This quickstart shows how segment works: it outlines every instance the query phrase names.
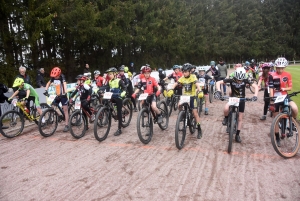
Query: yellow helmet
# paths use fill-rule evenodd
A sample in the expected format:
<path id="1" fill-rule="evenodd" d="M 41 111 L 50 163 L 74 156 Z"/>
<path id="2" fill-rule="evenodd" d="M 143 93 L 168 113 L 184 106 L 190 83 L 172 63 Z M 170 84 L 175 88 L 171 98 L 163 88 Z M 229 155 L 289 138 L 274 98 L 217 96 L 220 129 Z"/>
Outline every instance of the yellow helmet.
<path id="1" fill-rule="evenodd" d="M 22 78 L 16 78 L 14 82 L 12 87 L 18 87 L 25 82 L 24 81 Z"/>

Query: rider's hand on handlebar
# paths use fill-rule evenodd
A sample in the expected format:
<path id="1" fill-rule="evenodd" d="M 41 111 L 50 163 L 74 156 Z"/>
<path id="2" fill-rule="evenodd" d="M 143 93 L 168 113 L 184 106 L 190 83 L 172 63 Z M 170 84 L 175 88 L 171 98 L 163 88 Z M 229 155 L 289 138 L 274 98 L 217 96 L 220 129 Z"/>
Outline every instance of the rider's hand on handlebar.
<path id="1" fill-rule="evenodd" d="M 257 101 L 257 96 L 253 96 L 252 99 L 252 101 Z"/>
<path id="2" fill-rule="evenodd" d="M 43 94 L 48 97 L 49 97 L 49 94 L 47 90 L 43 93 Z"/>

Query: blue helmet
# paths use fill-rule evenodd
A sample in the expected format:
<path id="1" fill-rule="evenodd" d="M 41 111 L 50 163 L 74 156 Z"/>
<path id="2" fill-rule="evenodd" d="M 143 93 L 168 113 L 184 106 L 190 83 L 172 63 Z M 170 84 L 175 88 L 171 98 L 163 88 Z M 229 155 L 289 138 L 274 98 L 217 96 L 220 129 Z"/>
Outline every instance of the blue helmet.
<path id="1" fill-rule="evenodd" d="M 215 66 L 215 61 L 211 61 L 210 64 L 210 66 Z"/>
<path id="2" fill-rule="evenodd" d="M 248 62 L 247 60 L 245 63 L 245 66 L 249 66 L 250 64 L 249 60 Z"/>

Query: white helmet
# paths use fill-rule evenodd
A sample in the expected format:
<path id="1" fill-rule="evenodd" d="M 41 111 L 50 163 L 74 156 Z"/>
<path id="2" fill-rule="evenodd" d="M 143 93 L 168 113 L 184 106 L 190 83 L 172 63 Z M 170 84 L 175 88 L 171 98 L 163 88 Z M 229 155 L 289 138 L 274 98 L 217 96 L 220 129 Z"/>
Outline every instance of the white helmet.
<path id="1" fill-rule="evenodd" d="M 283 57 L 280 57 L 276 59 L 275 63 L 276 67 L 286 67 L 288 65 L 288 61 Z"/>
<path id="2" fill-rule="evenodd" d="M 198 68 L 198 71 L 205 71 L 205 68 L 201 66 L 201 67 Z"/>
<path id="3" fill-rule="evenodd" d="M 84 76 L 88 77 L 90 80 L 91 76 L 91 73 L 84 73 Z"/>
<path id="4" fill-rule="evenodd" d="M 243 67 L 239 67 L 235 70 L 235 74 L 234 75 L 236 79 L 241 80 L 246 79 L 246 72 L 244 68 Z"/>
<path id="5" fill-rule="evenodd" d="M 141 71 L 147 66 L 143 66 L 140 68 L 140 72 Z"/>
<path id="6" fill-rule="evenodd" d="M 99 70 L 95 70 L 94 73 L 94 75 L 100 75 L 101 74 Z"/>

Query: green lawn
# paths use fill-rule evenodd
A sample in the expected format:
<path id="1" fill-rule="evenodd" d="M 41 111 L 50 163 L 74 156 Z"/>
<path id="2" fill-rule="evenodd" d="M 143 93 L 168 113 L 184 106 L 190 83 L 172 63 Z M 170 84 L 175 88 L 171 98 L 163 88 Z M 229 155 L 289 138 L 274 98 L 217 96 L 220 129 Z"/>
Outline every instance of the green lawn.
<path id="1" fill-rule="evenodd" d="M 289 65 L 286 69 L 286 71 L 291 73 L 292 77 L 293 88 L 291 92 L 296 91 L 300 91 L 300 65 Z M 296 96 L 292 97 L 292 99 L 297 105 L 299 110 L 300 104 L 300 94 L 299 94 Z M 298 113 L 298 115 L 297 119 L 300 120 L 300 113 Z"/>

